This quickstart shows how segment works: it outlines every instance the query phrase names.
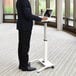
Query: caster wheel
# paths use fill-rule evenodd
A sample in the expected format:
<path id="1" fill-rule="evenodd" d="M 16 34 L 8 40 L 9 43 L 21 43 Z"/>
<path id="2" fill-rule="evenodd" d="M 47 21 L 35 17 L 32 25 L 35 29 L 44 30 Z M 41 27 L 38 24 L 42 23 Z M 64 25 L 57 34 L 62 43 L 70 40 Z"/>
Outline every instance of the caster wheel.
<path id="1" fill-rule="evenodd" d="M 37 71 L 37 73 L 40 73 L 40 71 Z"/>
<path id="2" fill-rule="evenodd" d="M 53 68 L 54 68 L 54 66 L 50 67 Z"/>

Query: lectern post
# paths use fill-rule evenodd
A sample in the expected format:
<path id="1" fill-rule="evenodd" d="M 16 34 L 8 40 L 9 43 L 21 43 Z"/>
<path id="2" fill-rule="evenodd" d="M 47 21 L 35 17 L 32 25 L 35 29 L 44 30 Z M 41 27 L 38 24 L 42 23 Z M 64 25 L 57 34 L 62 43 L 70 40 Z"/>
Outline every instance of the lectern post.
<path id="1" fill-rule="evenodd" d="M 45 53 L 44 58 L 32 60 L 31 62 L 38 61 L 44 66 L 40 69 L 36 71 L 38 72 L 38 73 L 45 69 L 51 67 L 49 68 L 54 68 L 54 66 L 48 59 L 48 48 L 47 43 L 48 45 L 47 36 L 47 23 L 49 22 L 43 22 L 44 24 L 44 48 L 45 52 L 44 50 Z"/>

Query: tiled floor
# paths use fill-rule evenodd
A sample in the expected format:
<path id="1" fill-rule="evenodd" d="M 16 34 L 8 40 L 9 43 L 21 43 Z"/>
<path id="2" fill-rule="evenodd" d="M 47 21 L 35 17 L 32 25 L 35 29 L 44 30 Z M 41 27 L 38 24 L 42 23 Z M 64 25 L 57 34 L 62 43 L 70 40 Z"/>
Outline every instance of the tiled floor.
<path id="1" fill-rule="evenodd" d="M 76 37 L 70 34 L 63 31 L 57 31 L 55 28 L 51 28 L 51 27 L 47 29 L 48 31 L 47 30 L 48 46 L 48 60 L 53 63 L 54 63 L 55 67 L 54 69 L 50 68 L 43 71 L 39 73 L 35 72 L 37 71 L 29 72 L 22 72 L 22 71 L 18 69 L 18 59 L 17 55 L 18 35 L 18 31 L 16 29 L 16 24 L 0 24 L 0 76 L 76 76 Z M 43 40 L 44 34 L 44 27 L 42 26 L 34 26 L 33 28 L 31 40 L 31 45 L 29 55 L 30 53 L 30 60 L 36 59 L 36 58 L 38 59 L 44 57 L 44 44 Z M 41 68 L 43 66 L 38 63 L 31 63 L 32 66 L 37 67 L 37 69 Z"/>

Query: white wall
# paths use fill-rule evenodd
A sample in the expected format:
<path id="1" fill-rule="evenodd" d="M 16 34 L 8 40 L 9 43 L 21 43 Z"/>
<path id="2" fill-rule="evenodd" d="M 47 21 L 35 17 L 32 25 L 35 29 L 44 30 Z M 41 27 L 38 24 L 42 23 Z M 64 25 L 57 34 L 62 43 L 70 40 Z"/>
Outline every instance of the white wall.
<path id="1" fill-rule="evenodd" d="M 0 23 L 4 22 L 3 21 L 3 0 L 0 0 Z"/>

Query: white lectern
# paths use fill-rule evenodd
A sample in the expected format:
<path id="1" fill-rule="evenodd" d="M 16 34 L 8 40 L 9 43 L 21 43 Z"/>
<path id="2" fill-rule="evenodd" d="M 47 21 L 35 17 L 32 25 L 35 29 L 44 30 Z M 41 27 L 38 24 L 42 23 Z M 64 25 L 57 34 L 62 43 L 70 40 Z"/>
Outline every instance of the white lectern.
<path id="1" fill-rule="evenodd" d="M 54 64 L 53 64 L 48 60 L 47 53 L 48 55 L 47 51 L 48 53 L 48 48 L 47 43 L 48 45 L 47 36 L 47 23 L 50 21 L 54 21 L 56 19 L 50 18 L 49 19 L 45 21 L 41 21 L 44 23 L 44 44 L 45 48 L 44 46 L 45 53 L 45 57 L 44 58 L 32 60 L 31 62 L 38 61 L 44 66 L 40 69 L 36 71 L 38 72 L 38 73 L 47 68 L 54 68 Z"/>

